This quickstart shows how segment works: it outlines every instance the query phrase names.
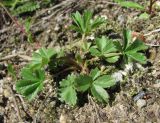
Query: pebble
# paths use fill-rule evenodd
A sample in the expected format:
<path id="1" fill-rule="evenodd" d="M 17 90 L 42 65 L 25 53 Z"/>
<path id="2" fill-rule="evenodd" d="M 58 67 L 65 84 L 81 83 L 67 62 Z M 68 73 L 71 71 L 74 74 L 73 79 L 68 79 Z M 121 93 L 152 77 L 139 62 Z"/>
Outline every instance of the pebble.
<path id="1" fill-rule="evenodd" d="M 139 99 L 137 102 L 137 105 L 139 109 L 140 109 L 146 106 L 147 102 L 143 99 Z"/>
<path id="2" fill-rule="evenodd" d="M 113 73 L 112 77 L 117 81 L 115 82 L 121 82 L 123 80 L 123 76 L 121 72 L 119 71 L 114 73 Z"/>
<path id="3" fill-rule="evenodd" d="M 3 93 L 6 98 L 8 98 L 12 95 L 10 93 L 6 88 Z"/>
<path id="4" fill-rule="evenodd" d="M 133 97 L 133 99 L 135 102 L 142 98 L 143 98 L 143 95 L 144 97 L 146 93 L 144 91 L 140 91 L 137 95 Z"/>

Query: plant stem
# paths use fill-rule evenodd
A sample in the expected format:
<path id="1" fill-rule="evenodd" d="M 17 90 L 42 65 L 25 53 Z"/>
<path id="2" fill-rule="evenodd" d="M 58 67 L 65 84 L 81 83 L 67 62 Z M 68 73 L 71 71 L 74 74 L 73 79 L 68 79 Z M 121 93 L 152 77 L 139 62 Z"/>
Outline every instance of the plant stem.
<path id="1" fill-rule="evenodd" d="M 83 34 L 82 37 L 81 42 L 84 42 L 85 36 L 85 34 Z"/>
<path id="2" fill-rule="evenodd" d="M 153 9 L 152 11 L 153 7 L 153 4 L 158 0 L 150 0 L 149 10 L 149 14 L 152 14 Z"/>
<path id="3" fill-rule="evenodd" d="M 82 36 L 81 40 L 80 41 L 80 52 L 79 52 L 82 57 L 83 55 L 83 48 L 81 48 L 85 45 L 84 40 L 85 42 L 85 32 Z"/>

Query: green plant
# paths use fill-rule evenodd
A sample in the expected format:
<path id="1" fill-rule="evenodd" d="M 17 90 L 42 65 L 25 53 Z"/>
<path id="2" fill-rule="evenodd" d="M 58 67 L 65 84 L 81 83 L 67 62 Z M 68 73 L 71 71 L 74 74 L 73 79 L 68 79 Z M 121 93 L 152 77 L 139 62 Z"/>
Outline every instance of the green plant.
<path id="1" fill-rule="evenodd" d="M 101 38 L 97 38 L 96 41 L 96 45 L 91 47 L 90 49 L 91 55 L 96 56 L 102 58 L 103 58 L 108 62 L 113 63 L 117 61 L 118 61 L 118 60 L 120 53 L 116 53 L 117 50 L 113 42 L 114 42 L 114 41 L 107 38 L 103 36 Z"/>
<path id="2" fill-rule="evenodd" d="M 59 91 L 60 99 L 61 101 L 65 101 L 67 104 L 71 105 L 75 105 L 77 102 L 77 94 L 75 86 L 75 83 L 76 75 L 72 74 L 70 75 L 68 75 L 66 79 L 63 79 L 60 83 L 60 90 L 59 88 L 60 93 Z"/>
<path id="3" fill-rule="evenodd" d="M 149 48 L 141 41 L 137 38 L 135 39 L 137 40 L 133 41 L 132 34 L 133 33 L 129 30 L 126 30 L 126 28 L 123 32 L 123 44 L 121 44 L 121 43 L 117 41 L 118 42 L 114 42 L 115 45 L 118 50 L 122 53 L 124 62 L 128 63 L 129 62 L 133 60 L 137 61 L 143 64 L 145 64 L 147 60 L 144 54 L 139 51 L 147 50 L 145 49 Z"/>
<path id="4" fill-rule="evenodd" d="M 39 3 L 34 1 L 28 0 L 5 0 L 1 3 L 10 8 L 11 12 L 15 15 L 19 15 L 27 12 L 31 12 L 36 10 L 36 9 L 40 8 L 40 7 Z"/>
<path id="5" fill-rule="evenodd" d="M 34 41 L 33 40 L 32 34 L 30 29 L 31 27 L 32 22 L 31 18 L 27 18 L 25 21 L 24 28 L 25 26 L 25 31 L 27 35 L 27 39 L 29 43 L 30 41 L 30 43 Z"/>
<path id="6" fill-rule="evenodd" d="M 123 0 L 113 0 L 116 2 L 121 6 L 123 7 L 130 8 L 138 9 L 143 10 L 145 9 L 143 6 L 135 2 Z"/>
<path id="7" fill-rule="evenodd" d="M 71 25 L 71 29 L 76 31 L 80 33 L 82 36 L 82 40 L 80 41 L 84 42 L 85 36 L 92 32 L 94 28 L 95 29 L 102 24 L 106 22 L 106 20 L 105 19 L 101 17 L 97 17 L 97 18 L 93 20 L 92 17 L 93 17 L 93 13 L 90 11 L 87 10 L 83 12 L 85 13 L 82 15 L 77 11 L 77 12 L 72 14 L 72 16 L 71 16 L 74 22 L 72 26 Z"/>
<path id="8" fill-rule="evenodd" d="M 12 64 L 8 64 L 7 69 L 8 72 L 13 78 L 14 79 L 16 80 L 16 73 L 14 69 Z"/>
<path id="9" fill-rule="evenodd" d="M 89 75 L 83 74 L 76 77 L 74 74 L 69 75 L 68 77 L 60 82 L 60 88 L 61 86 L 60 92 L 60 96 L 62 101 L 64 101 L 68 104 L 71 105 L 75 105 L 77 101 L 77 92 L 82 92 L 82 93 L 87 91 L 93 95 L 98 101 L 103 102 L 108 102 L 109 96 L 109 95 L 105 89 L 105 88 L 109 88 L 115 85 L 115 80 L 109 75 L 101 75 L 101 70 L 100 72 L 98 68 L 92 69 Z"/>
<path id="10" fill-rule="evenodd" d="M 21 72 L 22 79 L 20 80 L 16 83 L 16 88 L 17 92 L 18 92 L 24 96 L 29 100 L 31 101 L 34 97 L 35 98 L 39 91 L 40 92 L 43 88 L 43 83 L 44 85 L 43 81 L 45 80 L 45 74 L 44 70 L 40 70 L 40 69 L 33 71 L 29 68 L 23 68 Z"/>
<path id="11" fill-rule="evenodd" d="M 40 48 L 42 49 L 40 49 L 36 52 L 33 53 L 32 60 L 30 64 L 29 65 L 30 68 L 34 70 L 35 69 L 40 69 L 44 67 L 49 63 L 50 59 L 53 55 L 56 55 L 56 52 L 52 49 Z"/>
<path id="12" fill-rule="evenodd" d="M 32 12 L 38 9 L 39 7 L 40 9 L 40 4 L 39 6 L 38 2 L 30 1 L 26 2 L 21 3 L 21 5 L 15 8 L 14 8 L 13 12 L 15 15 L 19 15 L 27 12 Z"/>
<path id="13" fill-rule="evenodd" d="M 48 64 L 52 64 L 53 69 L 54 73 L 53 77 L 57 77 L 60 75 L 64 77 L 64 79 L 60 78 L 58 79 L 63 79 L 59 83 L 59 87 L 58 92 L 61 101 L 63 101 L 68 104 L 74 106 L 79 99 L 78 95 L 82 93 L 94 95 L 93 96 L 96 100 L 100 102 L 108 102 L 109 96 L 106 89 L 108 89 L 116 84 L 115 80 L 110 76 L 112 75 L 107 75 L 106 71 L 107 67 L 107 63 L 114 63 L 123 58 L 123 62 L 127 63 L 133 61 L 137 61 L 144 64 L 147 60 L 145 56 L 142 51 L 148 48 L 143 42 L 138 39 L 134 40 L 132 37 L 132 31 L 125 29 L 123 32 L 123 40 L 122 42 L 109 39 L 103 36 L 100 38 L 96 38 L 95 42 L 87 42 L 82 46 L 84 50 L 81 50 L 81 52 L 77 52 L 78 48 L 76 50 L 65 47 L 63 51 L 56 51 L 52 49 L 41 48 L 37 51 L 33 53 L 31 62 L 27 66 L 22 69 L 21 75 L 22 79 L 19 80 L 16 84 L 16 90 L 28 99 L 31 100 L 38 94 L 38 92 L 42 91 L 45 79 L 45 75 L 44 71 L 49 69 L 45 69 Z M 91 32 L 94 26 L 92 25 L 94 21 L 91 21 L 92 14 L 88 10 L 88 13 L 86 10 L 82 17 L 79 12 L 75 13 L 73 17 L 75 22 L 74 26 L 72 25 L 73 28 L 80 33 L 84 36 Z M 94 63 L 90 63 L 93 59 Z M 97 66 L 102 69 L 95 68 Z M 30 24 L 28 24 L 27 27 L 28 29 Z M 86 50 L 91 51 L 86 53 Z M 104 59 L 108 62 L 103 62 Z M 83 55 L 80 55 L 82 51 Z"/>
<path id="14" fill-rule="evenodd" d="M 27 66 L 22 69 L 21 74 L 22 79 L 17 82 L 16 84 L 16 88 L 17 92 L 18 92 L 24 96 L 29 100 L 31 100 L 36 97 L 37 93 L 41 91 L 42 91 L 43 87 L 43 82 L 45 79 L 45 73 L 44 69 L 45 65 L 47 65 L 50 60 L 51 56 L 55 55 L 55 51 L 52 49 L 40 48 L 37 52 L 33 53 L 32 60 Z"/>
<path id="15" fill-rule="evenodd" d="M 97 19 L 92 20 L 93 13 L 90 11 L 87 10 L 83 12 L 85 13 L 82 15 L 77 11 L 77 12 L 72 14 L 72 18 L 74 22 L 75 23 L 71 26 L 71 30 L 72 29 L 80 33 L 81 33 L 82 36 L 84 34 L 85 35 L 89 34 L 92 30 L 96 28 L 102 24 L 105 23 L 105 19 L 100 17 L 95 18 Z"/>
<path id="16" fill-rule="evenodd" d="M 150 6 L 146 7 L 148 9 L 145 9 L 145 7 L 144 7 L 141 5 L 135 2 L 123 0 L 115 0 L 113 1 L 117 2 L 120 6 L 128 8 L 131 8 L 143 10 L 147 11 L 143 13 L 142 14 L 144 17 L 144 13 L 145 13 L 145 17 L 150 15 L 147 14 L 147 13 L 152 14 L 153 12 L 153 6 L 156 2 L 158 0 L 149 0 L 149 5 Z"/>

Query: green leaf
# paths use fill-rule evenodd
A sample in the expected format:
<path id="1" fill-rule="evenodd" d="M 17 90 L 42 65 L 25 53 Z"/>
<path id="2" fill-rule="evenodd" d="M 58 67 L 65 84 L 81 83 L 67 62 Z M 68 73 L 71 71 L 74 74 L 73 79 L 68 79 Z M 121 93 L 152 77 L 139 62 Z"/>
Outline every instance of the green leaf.
<path id="1" fill-rule="evenodd" d="M 123 47 L 119 41 L 115 41 L 113 42 L 116 49 L 121 52 L 123 51 Z"/>
<path id="2" fill-rule="evenodd" d="M 27 18 L 25 21 L 25 29 L 27 33 L 30 32 L 31 22 L 31 18 Z"/>
<path id="3" fill-rule="evenodd" d="M 91 28 L 94 29 L 103 24 L 106 23 L 106 22 L 105 18 L 101 17 L 97 17 L 96 19 L 91 22 Z"/>
<path id="4" fill-rule="evenodd" d="M 96 67 L 96 68 L 91 70 L 90 75 L 93 79 L 94 80 L 101 75 L 101 71 Z"/>
<path id="5" fill-rule="evenodd" d="M 106 48 L 107 42 L 105 36 L 102 36 L 102 38 L 97 38 L 96 40 L 96 44 L 98 48 L 101 52 L 105 51 L 105 46 Z"/>
<path id="6" fill-rule="evenodd" d="M 94 97 L 100 102 L 108 102 L 109 96 L 107 92 L 100 86 L 97 85 L 93 85 L 91 88 L 91 92 Z"/>
<path id="7" fill-rule="evenodd" d="M 75 83 L 76 81 L 76 89 L 79 91 L 86 92 L 84 91 L 88 90 L 93 81 L 92 77 L 91 77 L 87 75 L 80 75 L 80 76 L 76 78 Z"/>
<path id="8" fill-rule="evenodd" d="M 87 10 L 85 11 L 84 12 L 84 18 L 83 16 L 84 22 L 83 20 L 84 24 L 84 27 L 86 27 L 85 30 L 85 32 L 90 32 L 91 28 L 90 24 L 91 26 L 90 22 L 92 18 L 93 14 L 93 13 L 88 10 Z"/>
<path id="9" fill-rule="evenodd" d="M 25 68 L 22 70 L 21 77 L 22 75 L 22 80 L 19 80 L 16 84 L 16 88 L 17 92 L 18 92 L 24 96 L 30 101 L 37 96 L 37 93 L 41 91 L 43 88 L 43 82 L 45 79 L 45 75 L 44 71 L 41 70 L 31 71 L 31 69 Z"/>
<path id="10" fill-rule="evenodd" d="M 98 48 L 102 53 L 103 54 L 112 53 L 110 52 L 114 52 L 118 49 L 116 49 L 114 43 L 113 45 L 113 40 L 111 40 L 103 36 L 101 37 L 103 38 L 97 38 L 96 43 L 96 44 Z"/>
<path id="11" fill-rule="evenodd" d="M 111 76 L 107 75 L 104 75 L 95 80 L 93 84 L 96 85 L 101 86 L 99 87 L 107 88 L 111 87 L 115 85 L 115 81 Z"/>
<path id="12" fill-rule="evenodd" d="M 31 65 L 30 63 L 30 67 L 33 69 L 41 69 L 39 68 L 43 67 L 49 63 L 51 57 L 57 53 L 52 49 L 51 49 L 42 48 L 37 51 L 38 52 L 33 53 Z"/>
<path id="13" fill-rule="evenodd" d="M 141 14 L 140 13 L 139 19 L 141 19 L 146 20 L 150 18 L 150 15 L 145 12 Z"/>
<path id="14" fill-rule="evenodd" d="M 129 1 L 123 1 L 118 3 L 120 4 L 120 5 L 127 8 L 132 8 L 137 9 L 144 10 L 145 8 L 139 4 L 135 2 Z"/>
<path id="15" fill-rule="evenodd" d="M 35 11 L 36 9 L 40 8 L 40 6 L 38 2 L 30 1 L 25 1 L 27 2 L 23 2 L 22 5 L 18 6 L 19 7 L 14 8 L 13 13 L 16 15 L 23 14 L 23 13 Z"/>
<path id="16" fill-rule="evenodd" d="M 13 64 L 8 64 L 7 69 L 9 74 L 15 79 L 16 79 L 16 73 L 12 65 Z"/>
<path id="17" fill-rule="evenodd" d="M 60 83 L 60 93 L 59 93 L 61 101 L 66 101 L 64 102 L 70 105 L 75 105 L 77 101 L 77 94 L 75 88 L 75 83 L 76 75 L 72 74 L 70 75 L 68 75 L 66 79 L 63 79 Z"/>
<path id="18" fill-rule="evenodd" d="M 111 57 L 107 57 L 105 60 L 110 63 L 114 63 L 118 61 L 120 56 L 113 56 Z"/>
<path id="19" fill-rule="evenodd" d="M 102 36 L 102 38 L 97 38 L 96 41 L 96 46 L 92 46 L 90 49 L 90 51 L 91 55 L 96 56 L 103 58 L 108 62 L 113 63 L 117 61 L 118 61 L 120 53 L 116 53 L 117 49 L 116 50 L 116 45 L 115 45 L 113 40 L 107 39 L 106 37 Z M 118 47 L 118 42 L 117 45 Z"/>
<path id="20" fill-rule="evenodd" d="M 79 29 L 80 31 L 81 29 L 81 33 L 84 33 L 85 31 L 84 27 L 85 29 L 84 24 L 84 22 L 80 13 L 77 11 L 77 12 L 72 14 L 72 18 L 75 24 Z"/>
<path id="21" fill-rule="evenodd" d="M 93 47 L 92 46 L 89 50 L 92 56 L 101 56 L 101 52 L 95 48 Z"/>
<path id="22" fill-rule="evenodd" d="M 30 68 L 23 68 L 21 72 L 21 75 L 23 79 L 30 81 L 37 81 L 38 79 L 36 76 L 38 75 L 35 73 L 33 73 L 33 70 L 32 72 Z"/>
<path id="23" fill-rule="evenodd" d="M 72 86 L 67 86 L 69 87 L 63 88 L 60 89 L 61 93 L 60 92 L 61 101 L 65 101 L 66 104 L 67 102 L 67 104 L 72 106 L 73 105 L 74 106 L 77 102 L 77 94 L 75 90 Z"/>
<path id="24" fill-rule="evenodd" d="M 144 55 L 144 54 L 136 52 L 135 53 L 129 52 L 125 54 L 130 57 L 136 61 L 140 62 L 140 63 L 144 64 L 148 61 L 145 60 L 147 60 L 145 56 Z"/>
<path id="25" fill-rule="evenodd" d="M 141 41 L 137 39 L 138 40 L 136 40 L 124 51 L 127 52 L 137 52 L 143 50 L 145 50 L 149 47 L 147 46 Z"/>
<path id="26" fill-rule="evenodd" d="M 60 87 L 74 86 L 75 78 L 76 80 L 76 75 L 72 74 L 70 75 L 69 76 L 68 74 L 67 79 L 63 79 L 60 83 Z"/>
<path id="27" fill-rule="evenodd" d="M 72 26 L 71 25 L 71 29 L 76 31 L 80 33 L 81 33 L 81 35 L 85 34 L 85 35 L 89 34 L 92 30 L 96 28 L 102 24 L 105 23 L 105 19 L 103 18 L 98 17 L 97 19 L 93 20 L 92 21 L 93 12 L 91 12 L 87 10 L 85 11 L 84 12 L 82 16 L 77 10 L 77 12 L 72 14 L 72 16 L 71 16 L 74 22 Z"/>
<path id="28" fill-rule="evenodd" d="M 127 47 L 128 48 L 129 45 L 132 40 L 132 35 L 130 30 L 124 29 L 123 32 L 124 41 L 123 44 L 123 49 L 124 51 Z"/>

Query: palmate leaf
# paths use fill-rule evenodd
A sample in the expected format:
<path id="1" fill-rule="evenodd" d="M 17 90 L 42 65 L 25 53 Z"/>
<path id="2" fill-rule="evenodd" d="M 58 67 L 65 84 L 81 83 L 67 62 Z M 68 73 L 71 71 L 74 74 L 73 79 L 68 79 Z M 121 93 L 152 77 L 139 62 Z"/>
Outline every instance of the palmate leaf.
<path id="1" fill-rule="evenodd" d="M 29 64 L 30 68 L 35 69 L 41 69 L 39 68 L 43 67 L 49 63 L 51 57 L 57 53 L 52 49 L 41 48 L 41 50 L 40 48 L 37 52 L 33 53 L 32 60 L 31 64 Z"/>
<path id="2" fill-rule="evenodd" d="M 147 59 L 143 53 L 139 53 L 139 51 L 145 50 L 149 47 L 147 46 L 141 41 L 137 39 L 138 40 L 136 40 L 131 44 L 130 44 L 126 50 L 124 52 L 126 55 L 132 59 L 141 63 L 144 64 L 147 62 Z"/>
<path id="3" fill-rule="evenodd" d="M 76 85 L 76 89 L 79 91 L 83 92 L 88 91 L 92 92 L 91 93 L 98 101 L 103 102 L 107 102 L 109 97 L 108 93 L 104 89 L 104 88 L 108 88 L 113 86 L 115 85 L 115 81 L 111 76 L 107 75 L 102 75 L 101 77 L 101 73 L 99 69 L 97 68 L 96 68 L 92 70 L 91 71 L 89 75 L 82 75 L 78 76 L 76 80 L 75 81 Z"/>
<path id="4" fill-rule="evenodd" d="M 102 36 L 101 38 L 97 38 L 96 41 L 96 47 L 94 46 L 91 47 L 90 50 L 91 55 L 96 56 L 103 58 L 108 62 L 113 63 L 117 61 L 118 61 L 119 56 L 118 55 L 116 52 L 117 51 L 116 47 L 113 42 L 112 40 L 105 38 L 107 37 Z"/>
<path id="5" fill-rule="evenodd" d="M 69 87 L 61 88 L 60 91 L 60 95 L 61 99 L 59 100 L 64 101 L 65 101 L 65 103 L 71 106 L 74 106 L 77 102 L 77 95 L 76 90 L 71 86 L 67 86 Z"/>
<path id="6" fill-rule="evenodd" d="M 60 91 L 59 89 L 60 93 L 59 91 L 60 99 L 62 101 L 66 101 L 64 102 L 70 105 L 74 105 L 73 106 L 76 104 L 77 100 L 77 94 L 75 88 L 75 82 L 76 76 L 73 74 L 69 75 L 68 75 L 66 79 L 63 79 L 60 83 Z"/>
<path id="7" fill-rule="evenodd" d="M 142 42 L 144 41 L 139 41 L 141 40 L 137 39 L 134 41 L 132 41 L 132 34 L 130 30 L 126 29 L 124 29 L 123 34 L 124 37 L 123 44 L 122 46 L 119 42 L 114 42 L 115 47 L 122 53 L 123 57 L 123 61 L 126 63 L 130 62 L 134 60 L 135 61 L 137 61 L 143 64 L 145 64 L 147 60 L 144 54 L 143 53 L 139 53 L 142 51 L 147 49 L 149 47 L 147 46 Z"/>
<path id="8" fill-rule="evenodd" d="M 92 20 L 93 14 L 94 13 L 88 10 L 84 11 L 84 13 L 82 16 L 77 10 L 77 12 L 72 14 L 72 16 L 71 16 L 74 22 L 72 26 L 71 25 L 71 29 L 76 31 L 82 34 L 82 35 L 85 34 L 85 35 L 89 33 L 94 29 L 101 25 L 101 24 L 105 23 L 105 19 L 100 17 L 99 17 L 94 20 Z"/>
<path id="9" fill-rule="evenodd" d="M 33 72 L 34 71 L 30 71 L 32 70 L 28 68 L 23 68 L 21 73 L 22 79 L 17 82 L 16 84 L 16 88 L 17 92 L 18 92 L 24 96 L 29 100 L 31 101 L 32 99 L 36 97 L 38 92 L 40 92 L 43 88 L 43 82 L 45 79 L 45 74 L 43 70 L 37 70 Z"/>

